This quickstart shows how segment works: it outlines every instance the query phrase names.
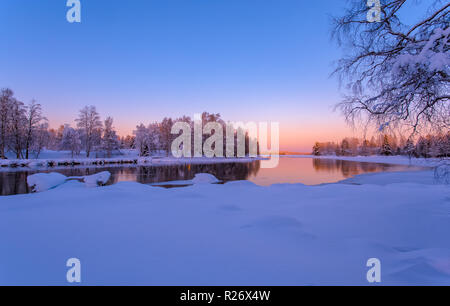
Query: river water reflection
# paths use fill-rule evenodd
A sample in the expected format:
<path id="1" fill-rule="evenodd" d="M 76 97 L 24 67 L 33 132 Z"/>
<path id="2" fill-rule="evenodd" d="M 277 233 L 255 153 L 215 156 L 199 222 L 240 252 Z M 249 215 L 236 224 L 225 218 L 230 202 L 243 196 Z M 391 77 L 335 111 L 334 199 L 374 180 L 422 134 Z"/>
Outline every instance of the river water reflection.
<path id="1" fill-rule="evenodd" d="M 261 169 L 259 161 L 244 163 L 189 164 L 179 165 L 131 166 L 109 167 L 70 167 L 54 169 L 42 169 L 6 171 L 4 168 L 0 172 L 0 195 L 7 195 L 22 194 L 30 192 L 26 182 L 27 176 L 39 172 L 57 172 L 69 176 L 76 176 L 89 175 L 103 171 L 108 171 L 112 174 L 108 185 L 123 181 L 133 181 L 146 184 L 161 182 L 192 179 L 196 173 L 209 173 L 224 181 L 247 180 L 263 186 L 280 183 L 300 183 L 311 185 L 336 182 L 352 176 L 364 173 L 390 171 L 404 171 L 421 169 L 416 167 L 371 163 L 324 159 L 282 157 L 280 161 L 278 167 L 273 169 Z"/>

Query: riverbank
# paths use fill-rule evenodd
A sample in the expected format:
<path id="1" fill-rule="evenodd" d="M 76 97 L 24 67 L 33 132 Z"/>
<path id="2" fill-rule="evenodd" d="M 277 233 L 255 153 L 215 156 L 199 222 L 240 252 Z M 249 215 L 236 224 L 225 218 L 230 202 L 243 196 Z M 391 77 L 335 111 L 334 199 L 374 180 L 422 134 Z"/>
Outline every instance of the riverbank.
<path id="1" fill-rule="evenodd" d="M 121 182 L 111 186 L 87 189 L 84 184 L 74 181 L 42 193 L 2 197 L 0 207 L 0 275 L 0 285 L 23 284 L 66 284 L 66 260 L 73 257 L 80 259 L 82 267 L 82 284 L 89 285 L 122 284 L 164 285 L 367 285 L 366 274 L 368 270 L 366 263 L 369 258 L 378 258 L 381 262 L 382 285 L 450 285 L 450 187 L 438 182 L 426 183 L 433 171 L 413 172 L 424 180 L 408 181 L 409 173 L 384 173 L 358 177 L 358 184 L 341 183 L 318 186 L 307 186 L 300 184 L 282 184 L 262 187 L 246 181 L 232 182 L 223 185 L 209 184 L 195 184 L 190 187 L 168 190 L 132 182 Z M 379 177 L 384 184 L 371 183 L 371 177 Z"/>
<path id="2" fill-rule="evenodd" d="M 182 158 L 168 157 L 159 155 L 148 157 L 139 157 L 136 150 L 124 150 L 121 155 L 109 158 L 84 158 L 80 157 L 74 158 L 70 157 L 70 152 L 66 151 L 44 151 L 40 158 L 36 159 L 0 159 L 0 170 L 31 168 L 58 168 L 80 166 L 110 166 L 142 165 L 146 166 L 159 165 L 205 164 L 225 163 L 250 162 L 265 159 L 261 157 L 253 158 L 249 157 L 237 158 L 208 158 L 204 157 L 196 158 Z"/>
<path id="3" fill-rule="evenodd" d="M 329 155 L 325 156 L 307 155 L 287 155 L 281 157 L 302 158 L 329 159 L 338 160 L 352 161 L 359 162 L 366 162 L 387 164 L 406 165 L 417 166 L 430 167 L 434 167 L 439 165 L 446 159 L 434 158 L 416 158 L 414 157 L 410 158 L 406 156 L 382 156 L 378 155 L 368 156 L 345 156 Z M 446 160 L 450 160 L 448 157 Z"/>

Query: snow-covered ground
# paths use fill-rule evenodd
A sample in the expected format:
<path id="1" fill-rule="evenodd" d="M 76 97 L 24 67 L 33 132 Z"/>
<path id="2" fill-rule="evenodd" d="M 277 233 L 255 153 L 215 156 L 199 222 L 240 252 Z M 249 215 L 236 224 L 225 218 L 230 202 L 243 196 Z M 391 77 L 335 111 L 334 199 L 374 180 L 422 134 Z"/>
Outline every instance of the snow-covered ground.
<path id="1" fill-rule="evenodd" d="M 282 157 L 299 158 L 307 158 L 326 159 L 345 160 L 347 161 L 364 162 L 380 163 L 389 164 L 405 165 L 420 166 L 431 167 L 436 166 L 442 163 L 442 159 L 438 158 L 410 158 L 406 156 L 382 156 L 378 155 L 368 156 L 342 156 L 330 155 L 326 156 L 304 155 L 286 155 Z"/>
<path id="2" fill-rule="evenodd" d="M 450 187 L 433 180 L 433 170 L 410 173 L 383 173 L 358 176 L 343 183 L 314 186 L 298 184 L 285 184 L 262 187 L 246 181 L 218 184 L 195 184 L 187 188 L 164 189 L 132 182 L 122 182 L 108 187 L 88 188 L 78 181 L 70 181 L 51 190 L 40 193 L 2 197 L 0 203 L 0 284 L 66 284 L 66 260 L 77 257 L 81 262 L 82 284 L 211 285 L 269 285 L 366 284 L 367 262 L 368 258 L 378 258 L 381 262 L 381 285 L 411 285 L 450 284 Z"/>

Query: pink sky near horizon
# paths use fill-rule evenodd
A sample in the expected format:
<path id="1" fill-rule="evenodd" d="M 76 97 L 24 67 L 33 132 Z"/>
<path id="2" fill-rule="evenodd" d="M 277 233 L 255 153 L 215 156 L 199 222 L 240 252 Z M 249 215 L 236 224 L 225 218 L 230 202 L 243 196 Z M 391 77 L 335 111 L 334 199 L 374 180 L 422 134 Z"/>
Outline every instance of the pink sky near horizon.
<path id="1" fill-rule="evenodd" d="M 329 0 L 325 1 L 190 1 L 176 0 L 172 2 L 139 0 L 131 1 L 84 1 L 83 6 L 83 21 L 78 24 L 67 23 L 65 3 L 51 0 L 30 1 L 22 0 L 0 1 L 0 32 L 6 44 L 0 51 L 0 88 L 10 87 L 18 98 L 26 104 L 35 98 L 41 105 L 52 129 L 66 123 L 73 125 L 80 109 L 87 105 L 95 105 L 103 120 L 110 115 L 120 135 L 131 134 L 136 125 L 160 121 L 166 116 L 176 118 L 185 115 L 191 117 L 196 113 L 209 112 L 220 113 L 225 121 L 280 122 L 280 151 L 310 152 L 315 141 L 338 141 L 345 137 L 363 137 L 363 131 L 351 129 L 332 107 L 342 99 L 337 78 L 329 78 L 336 61 L 347 53 L 330 38 L 330 16 L 339 16 L 346 8 L 346 1 Z M 417 24 L 415 19 L 427 6 L 410 6 L 403 14 L 406 23 Z"/>

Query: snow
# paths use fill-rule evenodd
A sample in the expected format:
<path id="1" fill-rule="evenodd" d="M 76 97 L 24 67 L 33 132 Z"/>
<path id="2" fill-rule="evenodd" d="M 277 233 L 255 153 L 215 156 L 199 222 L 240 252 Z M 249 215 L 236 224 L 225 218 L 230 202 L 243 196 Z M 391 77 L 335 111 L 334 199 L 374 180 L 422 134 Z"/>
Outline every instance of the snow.
<path id="1" fill-rule="evenodd" d="M 344 156 L 328 155 L 324 156 L 306 155 L 286 155 L 282 157 L 301 158 L 331 159 L 361 162 L 367 162 L 388 164 L 405 165 L 417 166 L 430 167 L 434 167 L 442 164 L 443 160 L 439 158 L 410 158 L 406 156 L 381 156 L 377 155 L 371 156 Z"/>
<path id="2" fill-rule="evenodd" d="M 66 285 L 67 259 L 75 257 L 81 260 L 82 285 L 320 285 L 368 285 L 366 278 L 368 258 L 377 258 L 381 260 L 382 285 L 450 285 L 450 187 L 431 180 L 431 170 L 412 173 L 385 173 L 356 176 L 351 183 L 344 183 L 310 186 L 299 184 L 282 184 L 262 187 L 247 181 L 222 184 L 195 184 L 187 188 L 163 189 L 133 182 L 122 182 L 101 188 L 86 188 L 82 182 L 70 181 L 43 193 L 1 197 L 0 205 L 0 285 Z M 204 181 L 205 175 L 198 179 Z"/>
<path id="3" fill-rule="evenodd" d="M 421 51 L 416 54 L 402 54 L 397 57 L 393 65 L 393 71 L 397 73 L 403 68 L 414 69 L 420 65 L 423 69 L 431 71 L 447 71 L 450 64 L 450 57 L 448 54 L 448 50 L 444 50 L 444 46 L 448 44 L 448 38 L 450 35 L 450 27 L 445 29 L 439 28 L 434 29 L 433 33 L 430 37 L 429 40 L 424 43 L 423 41 L 419 44 L 423 44 Z M 438 50 L 435 47 L 436 43 L 439 39 L 443 39 Z"/>
<path id="4" fill-rule="evenodd" d="M 194 178 L 192 180 L 193 183 L 196 184 L 205 184 L 218 183 L 219 181 L 215 176 L 207 173 L 197 173 L 199 174 L 195 174 Z"/>
<path id="5" fill-rule="evenodd" d="M 104 172 L 97 173 L 93 175 L 83 177 L 85 185 L 89 187 L 95 187 L 104 185 L 107 183 L 111 176 L 111 173 L 107 171 L 102 171 Z"/>
<path id="6" fill-rule="evenodd" d="M 215 184 L 221 182 L 220 180 L 219 180 L 213 175 L 206 173 L 198 173 L 196 174 L 195 174 L 193 179 L 189 180 L 183 180 L 173 181 L 161 182 L 150 184 L 153 186 L 184 186 L 198 184 Z"/>
<path id="7" fill-rule="evenodd" d="M 32 192 L 41 192 L 54 188 L 59 185 L 63 184 L 66 181 L 67 177 L 61 174 L 57 173 L 39 173 L 37 174 L 31 175 L 27 177 L 27 183 L 30 188 L 31 188 Z"/>
<path id="8" fill-rule="evenodd" d="M 31 159 L 27 160 L 23 159 L 8 159 L 4 160 L 0 159 L 0 167 L 9 170 L 12 168 L 20 168 L 24 167 L 35 168 L 39 167 L 48 168 L 73 166 L 76 165 L 88 166 L 121 165 L 129 164 L 140 165 L 162 165 L 185 164 L 207 164 L 220 163 L 243 162 L 249 162 L 264 159 L 262 158 L 253 158 L 249 157 L 241 158 L 209 158 L 205 157 L 195 158 L 181 158 L 156 156 L 150 157 L 140 157 L 136 150 L 123 150 L 121 151 L 124 154 L 109 158 L 83 158 L 81 157 L 71 158 L 71 153 L 68 151 L 50 151 L 46 150 L 41 154 L 39 159 Z"/>
<path id="9" fill-rule="evenodd" d="M 78 180 L 84 183 L 87 187 L 95 187 L 105 185 L 108 181 L 110 179 L 111 173 L 107 171 L 102 172 L 87 176 L 75 177 L 68 177 L 58 173 L 39 173 L 31 175 L 27 177 L 27 185 L 31 188 L 32 192 L 41 192 L 49 190 L 54 188 L 67 182 L 71 180 Z"/>
<path id="10" fill-rule="evenodd" d="M 339 183 L 348 184 L 369 184 L 385 186 L 390 184 L 409 183 L 419 184 L 430 185 L 440 184 L 442 182 L 436 178 L 434 170 L 429 170 L 427 171 L 401 172 L 370 173 L 358 175 L 342 181 Z"/>

